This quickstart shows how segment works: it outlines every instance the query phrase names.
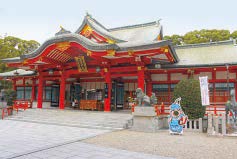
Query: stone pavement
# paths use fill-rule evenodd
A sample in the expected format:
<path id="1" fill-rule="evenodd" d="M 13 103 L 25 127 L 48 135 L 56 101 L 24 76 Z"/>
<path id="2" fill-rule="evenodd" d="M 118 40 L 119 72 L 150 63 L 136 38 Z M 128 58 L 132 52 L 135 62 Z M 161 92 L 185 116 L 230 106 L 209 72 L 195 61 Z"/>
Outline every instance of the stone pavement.
<path id="1" fill-rule="evenodd" d="M 50 159 L 82 159 L 80 158 L 89 159 L 125 159 L 129 158 L 140 159 L 159 159 L 164 157 L 116 149 L 97 146 L 91 144 L 83 143 L 82 139 L 85 139 L 113 131 L 123 129 L 127 121 L 131 119 L 131 114 L 125 113 L 110 113 L 86 111 L 63 110 L 39 109 L 30 109 L 25 111 L 24 111 L 0 121 L 0 159 Z"/>
<path id="2" fill-rule="evenodd" d="M 93 129 L 73 127 L 63 126 L 51 125 L 34 123 L 26 122 L 14 121 L 4 120 L 0 120 L 0 158 L 9 158 L 30 152 L 48 148 L 53 146 L 62 144 L 63 143 L 79 141 L 79 140 L 91 137 L 108 132 L 110 130 L 105 130 Z"/>
<path id="3" fill-rule="evenodd" d="M 33 153 L 30 154 L 17 157 L 14 159 L 171 159 L 171 158 L 154 155 L 142 153 L 133 152 L 129 151 L 116 149 L 112 148 L 107 148 L 93 145 L 81 142 L 77 142 L 69 144 L 68 144 L 61 146 Z"/>

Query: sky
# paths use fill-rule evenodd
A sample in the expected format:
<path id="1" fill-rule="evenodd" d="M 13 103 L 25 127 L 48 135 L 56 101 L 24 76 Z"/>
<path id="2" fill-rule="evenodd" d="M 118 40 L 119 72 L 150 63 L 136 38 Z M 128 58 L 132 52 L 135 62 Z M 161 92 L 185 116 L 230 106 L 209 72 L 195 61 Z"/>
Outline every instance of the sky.
<path id="1" fill-rule="evenodd" d="M 231 31 L 237 30 L 237 0 L 152 0 L 63 0 L 0 0 L 0 36 L 8 35 L 18 37 L 27 40 L 35 40 L 42 43 L 49 38 L 54 36 L 55 33 L 60 30 L 60 26 L 62 26 L 66 29 L 75 32 L 81 24 L 87 11 L 94 18 L 107 28 L 111 28 L 129 25 L 144 23 L 154 21 L 161 19 L 161 24 L 163 25 L 164 35 L 180 34 L 181 35 L 193 30 L 208 29 L 227 29 Z"/>

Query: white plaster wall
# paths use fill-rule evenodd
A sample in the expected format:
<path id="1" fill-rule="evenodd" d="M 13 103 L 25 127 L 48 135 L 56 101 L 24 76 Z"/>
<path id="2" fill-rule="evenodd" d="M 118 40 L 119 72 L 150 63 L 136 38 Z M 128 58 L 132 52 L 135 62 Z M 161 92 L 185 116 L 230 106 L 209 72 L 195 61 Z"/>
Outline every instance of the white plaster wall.
<path id="1" fill-rule="evenodd" d="M 167 81 L 168 77 L 167 79 L 167 74 L 152 74 L 151 77 L 152 81 Z"/>
<path id="2" fill-rule="evenodd" d="M 18 80 L 16 81 L 16 85 L 22 85 L 23 83 L 23 79 Z"/>
<path id="3" fill-rule="evenodd" d="M 212 79 L 212 73 L 210 72 L 201 72 L 200 74 L 196 74 L 194 75 L 194 79 L 200 80 L 199 79 L 199 77 L 208 76 L 208 79 Z"/>
<path id="4" fill-rule="evenodd" d="M 27 79 L 26 78 L 25 83 L 29 83 L 27 84 L 32 85 L 33 81 L 32 83 L 32 79 Z"/>
<path id="5" fill-rule="evenodd" d="M 171 76 L 171 80 L 179 80 L 186 79 L 188 76 L 181 73 L 172 73 Z"/>
<path id="6" fill-rule="evenodd" d="M 217 71 L 216 74 L 216 79 L 226 79 L 227 77 L 227 72 L 225 71 Z M 236 74 L 234 73 L 229 73 L 229 78 L 232 79 L 236 79 Z"/>

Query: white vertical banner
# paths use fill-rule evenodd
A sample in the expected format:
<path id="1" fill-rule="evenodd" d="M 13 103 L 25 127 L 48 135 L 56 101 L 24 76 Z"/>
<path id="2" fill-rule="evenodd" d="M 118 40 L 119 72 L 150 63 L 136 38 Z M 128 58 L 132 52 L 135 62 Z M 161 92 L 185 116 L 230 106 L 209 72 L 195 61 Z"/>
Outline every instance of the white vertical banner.
<path id="1" fill-rule="evenodd" d="M 203 76 L 205 77 L 199 77 L 200 85 L 201 97 L 202 101 L 202 105 L 205 106 L 210 105 L 209 96 L 208 81 L 208 76 Z"/>

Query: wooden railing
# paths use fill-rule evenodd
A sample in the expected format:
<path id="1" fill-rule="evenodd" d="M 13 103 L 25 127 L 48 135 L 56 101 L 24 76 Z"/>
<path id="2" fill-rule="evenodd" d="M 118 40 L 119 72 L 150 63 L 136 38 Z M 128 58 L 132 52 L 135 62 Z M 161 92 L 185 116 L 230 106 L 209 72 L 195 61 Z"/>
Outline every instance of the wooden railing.
<path id="1" fill-rule="evenodd" d="M 205 115 L 209 114 L 220 115 L 221 115 L 221 114 L 226 112 L 225 105 L 225 103 L 223 102 L 219 103 L 211 103 L 210 106 L 206 106 L 206 111 Z"/>
<path id="2" fill-rule="evenodd" d="M 2 121 L 6 115 L 7 116 L 12 115 L 13 107 L 11 106 L 6 106 L 8 107 L 1 108 L 1 111 L 2 115 L 1 113 Z"/>
<path id="3" fill-rule="evenodd" d="M 32 108 L 32 102 L 28 100 L 15 100 L 13 106 L 13 110 L 16 110 L 18 112 L 19 109 L 21 109 L 25 110 L 29 108 Z"/>

